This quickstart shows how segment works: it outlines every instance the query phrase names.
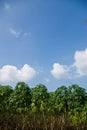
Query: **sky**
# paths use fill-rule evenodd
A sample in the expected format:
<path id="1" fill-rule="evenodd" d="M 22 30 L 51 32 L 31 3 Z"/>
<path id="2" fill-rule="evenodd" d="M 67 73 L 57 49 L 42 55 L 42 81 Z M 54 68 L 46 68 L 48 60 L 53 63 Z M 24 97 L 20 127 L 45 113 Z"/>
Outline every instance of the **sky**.
<path id="1" fill-rule="evenodd" d="M 59 87 L 63 85 L 67 86 L 67 87 L 73 84 L 77 84 L 81 87 L 87 88 L 87 0 L 13 0 L 15 1 L 9 0 L 0 0 L 0 84 L 15 86 L 16 83 L 22 81 L 27 83 L 30 87 L 34 87 L 38 84 L 43 84 L 47 87 L 49 91 L 54 91 Z"/>

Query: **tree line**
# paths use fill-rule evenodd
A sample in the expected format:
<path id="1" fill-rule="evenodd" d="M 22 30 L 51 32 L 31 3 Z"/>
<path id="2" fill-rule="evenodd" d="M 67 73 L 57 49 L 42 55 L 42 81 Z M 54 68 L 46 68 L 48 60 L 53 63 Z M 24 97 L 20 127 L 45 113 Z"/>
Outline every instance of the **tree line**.
<path id="1" fill-rule="evenodd" d="M 63 86 L 58 87 L 54 92 L 50 92 L 48 91 L 46 86 L 42 84 L 39 84 L 34 87 L 35 88 L 31 88 L 24 82 L 18 82 L 14 88 L 8 85 L 0 85 L 0 130 L 87 130 L 87 92 L 85 88 L 78 86 L 80 85 L 74 84 L 70 85 L 69 87 Z"/>

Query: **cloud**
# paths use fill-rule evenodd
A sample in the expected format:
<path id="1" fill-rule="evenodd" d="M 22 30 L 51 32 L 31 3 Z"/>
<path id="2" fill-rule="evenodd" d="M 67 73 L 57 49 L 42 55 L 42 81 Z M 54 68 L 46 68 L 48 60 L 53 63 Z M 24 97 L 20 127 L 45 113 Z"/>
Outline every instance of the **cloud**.
<path id="1" fill-rule="evenodd" d="M 6 3 L 4 3 L 4 8 L 7 10 L 11 9 L 10 8 L 10 4 Z"/>
<path id="2" fill-rule="evenodd" d="M 74 55 L 74 61 L 75 59 L 74 63 L 69 66 L 65 65 L 62 65 L 58 63 L 54 63 L 53 65 L 53 69 L 51 70 L 51 74 L 52 74 L 54 78 L 58 79 L 62 79 L 66 78 L 69 79 L 78 78 L 83 76 L 87 76 L 87 48 L 84 50 L 80 51 L 76 51 Z"/>
<path id="3" fill-rule="evenodd" d="M 50 81 L 50 79 L 49 78 L 45 78 L 45 82 L 49 83 Z"/>
<path id="4" fill-rule="evenodd" d="M 32 35 L 31 34 L 31 32 L 28 32 L 16 31 L 16 29 L 12 28 L 10 28 L 9 31 L 10 34 L 17 38 L 21 37 L 19 36 L 24 36 L 24 37 Z"/>
<path id="5" fill-rule="evenodd" d="M 63 78 L 67 78 L 68 76 L 69 68 L 67 66 L 61 65 L 58 63 L 54 63 L 53 65 L 53 69 L 51 70 L 51 74 L 56 78 L 58 79 Z"/>
<path id="6" fill-rule="evenodd" d="M 3 83 L 7 83 L 5 82 L 9 83 L 12 82 L 25 81 L 23 82 L 28 81 L 29 81 L 33 78 L 35 77 L 36 73 L 35 69 L 30 66 L 31 65 L 25 64 L 21 69 L 17 69 L 17 67 L 16 66 L 8 65 L 3 66 L 0 70 L 0 82 Z"/>
<path id="7" fill-rule="evenodd" d="M 24 36 L 30 36 L 31 34 L 31 32 L 24 32 Z"/>
<path id="8" fill-rule="evenodd" d="M 10 35 L 11 33 L 14 37 L 18 38 L 21 34 L 21 32 L 19 32 L 12 28 L 9 29 Z"/>
<path id="9" fill-rule="evenodd" d="M 76 70 L 80 77 L 81 76 L 87 75 L 87 49 L 86 49 L 82 51 L 76 51 L 74 57 L 75 61 L 73 65 L 75 68 L 76 66 Z"/>

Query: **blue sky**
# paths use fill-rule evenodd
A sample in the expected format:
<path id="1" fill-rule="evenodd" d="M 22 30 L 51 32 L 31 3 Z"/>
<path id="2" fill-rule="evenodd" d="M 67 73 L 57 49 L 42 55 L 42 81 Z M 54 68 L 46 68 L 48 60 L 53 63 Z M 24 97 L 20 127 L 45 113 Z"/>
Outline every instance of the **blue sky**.
<path id="1" fill-rule="evenodd" d="M 54 90 L 58 87 L 62 85 L 68 86 L 72 84 L 78 84 L 82 87 L 87 88 L 86 83 L 87 85 L 87 27 L 87 1 L 85 0 L 28 0 L 14 0 L 16 1 L 8 0 L 4 0 L 0 2 L 0 76 L 1 74 L 0 81 L 1 84 L 6 84 L 15 85 L 19 81 L 23 81 L 29 84 L 30 87 L 33 87 L 40 83 L 45 84 L 50 91 Z"/>

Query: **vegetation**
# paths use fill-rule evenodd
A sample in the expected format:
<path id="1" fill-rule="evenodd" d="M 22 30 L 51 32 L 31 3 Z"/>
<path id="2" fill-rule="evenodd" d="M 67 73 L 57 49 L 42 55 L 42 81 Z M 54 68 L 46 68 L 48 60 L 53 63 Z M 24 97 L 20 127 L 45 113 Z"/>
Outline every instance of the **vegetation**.
<path id="1" fill-rule="evenodd" d="M 64 86 L 59 87 L 53 92 L 48 92 L 48 91 L 45 85 L 41 84 L 40 84 L 33 88 L 30 88 L 26 83 L 22 82 L 18 82 L 15 88 L 14 89 L 10 86 L 4 86 L 0 85 L 0 130 L 87 130 L 87 93 L 85 89 L 75 84 L 72 85 L 68 87 Z"/>

